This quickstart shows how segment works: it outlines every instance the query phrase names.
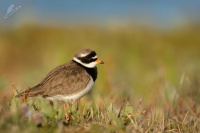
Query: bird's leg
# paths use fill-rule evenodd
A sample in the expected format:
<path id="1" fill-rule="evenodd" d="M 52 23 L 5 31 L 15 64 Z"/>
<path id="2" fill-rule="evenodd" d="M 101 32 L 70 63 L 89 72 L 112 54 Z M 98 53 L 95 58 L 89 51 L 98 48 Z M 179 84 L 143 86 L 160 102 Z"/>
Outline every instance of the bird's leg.
<path id="1" fill-rule="evenodd" d="M 62 106 L 65 113 L 65 119 L 68 120 L 69 120 L 69 116 L 66 110 L 67 110 L 66 105 L 64 102 L 63 106 Z"/>
<path id="2" fill-rule="evenodd" d="M 63 106 L 62 106 L 64 111 L 66 111 L 66 104 L 64 102 Z"/>
<path id="3" fill-rule="evenodd" d="M 73 102 L 71 101 L 69 102 L 68 103 L 71 110 L 72 108 Z"/>
<path id="4" fill-rule="evenodd" d="M 68 115 L 67 115 L 69 120 L 68 121 L 72 120 L 73 119 L 74 119 L 72 112 L 73 112 L 73 101 L 70 101 L 68 102 L 69 110 L 70 111 Z"/>
<path id="5" fill-rule="evenodd" d="M 69 101 L 71 102 L 68 102 L 69 110 L 70 112 L 67 111 L 66 104 L 63 104 L 63 109 L 65 113 L 65 118 L 68 122 L 68 123 L 72 120 L 74 119 L 72 112 L 73 101 Z"/>

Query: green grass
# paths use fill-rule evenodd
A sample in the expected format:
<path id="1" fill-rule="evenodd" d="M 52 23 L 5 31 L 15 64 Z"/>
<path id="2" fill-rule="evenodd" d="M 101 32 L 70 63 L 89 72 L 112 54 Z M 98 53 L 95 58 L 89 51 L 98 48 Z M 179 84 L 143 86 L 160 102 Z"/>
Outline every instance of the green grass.
<path id="1" fill-rule="evenodd" d="M 120 29 L 90 27 L 92 26 L 62 27 L 63 28 L 52 27 L 25 26 L 10 30 L 0 30 L 0 95 L 0 132 L 13 132 L 17 133 L 26 132 L 200 132 L 200 78 L 199 74 L 200 70 L 200 51 L 200 34 L 198 28 L 200 26 L 189 25 L 187 26 L 173 29 L 166 31 L 161 31 L 149 28 L 141 27 L 125 27 Z M 71 109 L 66 102 L 67 111 L 62 110 L 62 103 L 55 101 L 52 107 L 48 101 L 40 97 L 32 99 L 29 97 L 28 102 L 24 103 L 19 99 L 13 98 L 13 84 L 18 91 L 21 91 L 36 84 L 53 68 L 71 59 L 74 53 L 81 48 L 86 47 L 94 49 L 97 53 L 99 58 L 103 60 L 105 64 L 98 67 L 98 78 L 92 91 L 80 100 L 77 106 L 75 102 Z M 69 119 L 65 119 L 66 112 L 69 116 Z"/>
<path id="2" fill-rule="evenodd" d="M 61 102 L 54 101 L 53 105 L 50 104 L 48 100 L 43 99 L 42 97 L 30 98 L 23 102 L 20 98 L 11 97 L 9 98 L 5 98 L 1 105 L 0 116 L 0 128 L 2 132 L 70 132 L 199 132 L 200 122 L 199 116 L 200 114 L 199 102 L 197 99 L 199 94 L 192 94 L 195 88 L 181 88 L 184 89 L 191 89 L 190 91 L 186 90 L 178 90 L 182 92 L 177 91 L 173 99 L 172 103 L 166 101 L 166 106 L 160 110 L 154 104 L 144 108 L 142 104 L 142 99 L 138 100 L 137 104 L 133 106 L 129 103 L 128 99 L 121 101 L 120 106 L 116 107 L 114 103 L 117 96 L 109 101 L 103 101 L 103 104 L 99 105 L 94 101 L 86 103 L 81 102 L 80 100 L 76 102 L 70 107 L 68 103 L 66 103 L 66 111 L 63 110 Z M 66 119 L 65 114 L 67 114 L 67 118 Z"/>

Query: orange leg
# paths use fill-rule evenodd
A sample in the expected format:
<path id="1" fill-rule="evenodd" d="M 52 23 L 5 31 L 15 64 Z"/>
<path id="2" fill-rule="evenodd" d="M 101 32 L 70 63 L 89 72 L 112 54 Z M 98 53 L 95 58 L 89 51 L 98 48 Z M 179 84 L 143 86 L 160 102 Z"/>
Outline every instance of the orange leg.
<path id="1" fill-rule="evenodd" d="M 66 109 L 66 104 L 62 104 L 64 105 L 62 106 L 65 113 L 65 119 L 68 120 L 69 118 L 69 116 L 67 112 L 66 113 L 67 107 Z"/>
<path id="2" fill-rule="evenodd" d="M 63 104 L 63 110 L 66 111 L 66 104 Z"/>
<path id="3" fill-rule="evenodd" d="M 72 100 L 71 102 L 68 102 L 70 110 L 70 111 L 71 112 L 73 104 Z M 75 120 L 74 119 L 74 118 L 72 114 L 70 112 L 70 120 L 71 119 Z M 69 117 L 69 116 L 68 115 L 68 117 Z"/>
<path id="4" fill-rule="evenodd" d="M 70 102 L 68 103 L 70 108 L 72 108 L 73 102 Z"/>

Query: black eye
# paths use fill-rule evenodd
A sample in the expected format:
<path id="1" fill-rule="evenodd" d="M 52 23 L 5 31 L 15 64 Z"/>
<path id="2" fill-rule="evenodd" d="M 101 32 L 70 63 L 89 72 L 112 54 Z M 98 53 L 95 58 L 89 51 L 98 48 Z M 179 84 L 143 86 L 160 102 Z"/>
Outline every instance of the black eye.
<path id="1" fill-rule="evenodd" d="M 84 57 L 87 59 L 90 59 L 90 56 L 88 55 Z"/>

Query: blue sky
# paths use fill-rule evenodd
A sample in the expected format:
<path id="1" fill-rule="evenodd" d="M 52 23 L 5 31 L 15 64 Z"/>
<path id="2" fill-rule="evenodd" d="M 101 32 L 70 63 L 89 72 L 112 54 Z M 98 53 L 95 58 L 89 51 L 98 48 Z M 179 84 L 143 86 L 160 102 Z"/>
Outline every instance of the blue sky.
<path id="1" fill-rule="evenodd" d="M 0 25 L 10 26 L 13 25 L 22 25 L 27 23 L 42 24 L 44 25 L 49 24 L 60 24 L 79 23 L 77 24 L 86 23 L 103 24 L 114 21 L 117 23 L 129 22 L 132 21 L 138 23 L 150 24 L 162 27 L 163 26 L 174 26 L 183 24 L 188 21 L 192 19 L 200 20 L 200 1 L 194 0 L 182 0 L 154 1 L 156 0 L 150 1 L 146 0 L 142 1 L 130 0 L 102 0 L 98 1 L 92 0 L 62 0 L 58 1 L 52 0 L 0 0 Z M 7 19 L 4 19 L 8 8 L 12 4 L 16 5 L 14 7 L 21 6 L 22 8 L 13 14 Z"/>

